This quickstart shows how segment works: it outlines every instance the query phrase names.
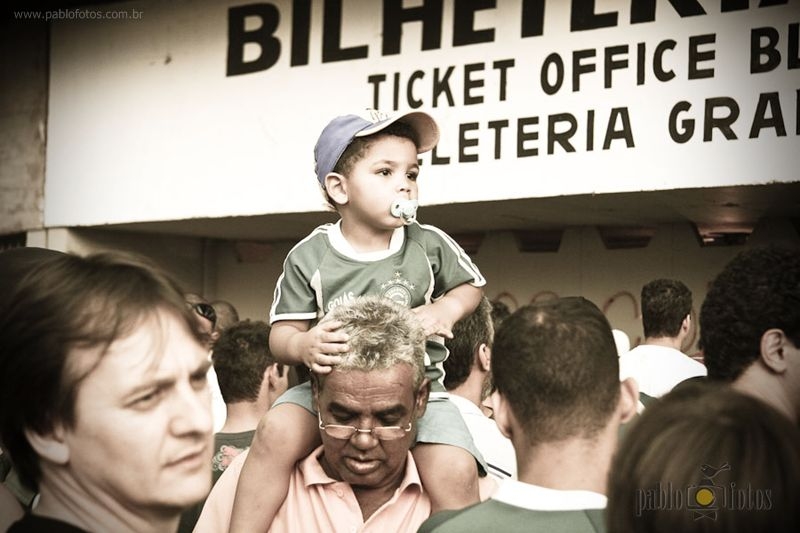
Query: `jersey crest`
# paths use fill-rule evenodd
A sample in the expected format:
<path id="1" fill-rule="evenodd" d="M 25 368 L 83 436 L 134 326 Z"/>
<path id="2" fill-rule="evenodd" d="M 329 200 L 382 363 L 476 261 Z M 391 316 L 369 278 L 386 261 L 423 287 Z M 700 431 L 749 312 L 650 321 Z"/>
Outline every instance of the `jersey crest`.
<path id="1" fill-rule="evenodd" d="M 410 307 L 412 299 L 412 292 L 415 288 L 415 285 L 404 277 L 401 272 L 395 271 L 392 277 L 380 285 L 381 295 L 406 308 Z"/>

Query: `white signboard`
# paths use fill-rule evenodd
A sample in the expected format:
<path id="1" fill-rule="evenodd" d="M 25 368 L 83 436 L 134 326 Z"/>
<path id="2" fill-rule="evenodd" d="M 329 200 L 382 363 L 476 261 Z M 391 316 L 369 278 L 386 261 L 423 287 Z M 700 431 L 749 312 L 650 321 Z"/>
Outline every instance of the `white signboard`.
<path id="1" fill-rule="evenodd" d="M 132 13 L 125 21 L 90 18 L 91 9 L 68 10 L 53 24 L 45 202 L 48 227 L 321 210 L 322 206 L 313 171 L 313 147 L 320 129 L 334 116 L 366 108 L 428 110 L 439 122 L 442 134 L 438 148 L 422 156 L 421 199 L 423 204 L 799 181 L 800 172 L 800 0 L 519 0 L 515 1 L 289 0 L 266 2 L 130 2 L 116 5 Z"/>

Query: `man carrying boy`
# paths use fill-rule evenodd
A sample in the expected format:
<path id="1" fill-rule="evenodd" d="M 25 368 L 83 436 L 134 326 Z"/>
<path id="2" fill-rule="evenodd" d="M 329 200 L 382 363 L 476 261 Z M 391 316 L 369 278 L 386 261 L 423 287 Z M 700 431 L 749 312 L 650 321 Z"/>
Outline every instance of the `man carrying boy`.
<path id="1" fill-rule="evenodd" d="M 290 251 L 276 287 L 271 314 L 270 348 L 276 358 L 287 364 L 303 364 L 318 374 L 326 374 L 341 360 L 338 354 L 348 352 L 347 336 L 336 321 L 317 322 L 330 310 L 361 295 L 380 295 L 413 309 L 429 338 L 426 349 L 426 375 L 431 381 L 430 402 L 425 416 L 421 419 L 414 454 L 423 484 L 431 496 L 433 510 L 462 507 L 478 500 L 476 459 L 485 467 L 456 408 L 449 401 L 441 380 L 447 352 L 442 338 L 452 336 L 452 324 L 474 310 L 480 299 L 485 279 L 461 248 L 441 230 L 416 223 L 418 155 L 433 148 L 438 141 L 438 126 L 426 113 L 414 112 L 390 118 L 373 111 L 369 118 L 352 115 L 338 116 L 323 129 L 315 148 L 317 179 L 327 199 L 342 217 L 337 223 L 320 226 Z M 311 452 L 319 443 L 316 412 L 312 409 L 310 386 L 290 390 L 261 421 L 238 486 L 231 527 L 234 532 L 267 528 L 287 493 L 289 476 L 296 461 Z"/>
<path id="2" fill-rule="evenodd" d="M 424 375 L 425 335 L 412 312 L 379 296 L 358 298 L 335 308 L 324 320 L 338 320 L 350 336 L 350 351 L 342 355 L 342 361 L 326 374 L 312 374 L 314 402 L 319 414 L 317 431 L 323 444 L 293 467 L 287 497 L 270 526 L 270 533 L 320 532 L 331 533 L 358 531 L 365 533 L 414 533 L 430 513 L 430 502 L 426 491 L 422 489 L 413 457 L 409 452 L 419 420 L 425 410 L 430 384 Z M 228 530 L 235 489 L 245 451 L 232 462 L 213 488 L 194 533 L 216 533 Z"/>

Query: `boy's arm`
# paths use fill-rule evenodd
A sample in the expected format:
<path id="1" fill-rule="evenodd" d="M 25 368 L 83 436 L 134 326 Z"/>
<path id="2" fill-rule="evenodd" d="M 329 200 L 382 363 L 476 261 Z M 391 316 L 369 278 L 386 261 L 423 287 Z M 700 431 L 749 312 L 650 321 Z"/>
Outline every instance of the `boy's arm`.
<path id="1" fill-rule="evenodd" d="M 337 321 L 323 321 L 310 328 L 310 322 L 306 320 L 277 321 L 272 325 L 269 339 L 270 351 L 279 362 L 292 365 L 303 364 L 313 371 L 322 374 L 330 372 L 331 366 L 339 363 L 341 359 L 337 354 L 345 352 L 349 349 L 346 343 L 349 338 L 347 334 L 337 329 L 342 325 Z"/>
<path id="2" fill-rule="evenodd" d="M 477 307 L 483 294 L 482 288 L 473 286 L 469 283 L 463 283 L 449 291 L 435 302 L 418 307 L 413 310 L 417 315 L 424 327 L 427 335 L 435 334 L 449 338 L 453 338 L 452 328 L 455 323 L 474 311 Z"/>

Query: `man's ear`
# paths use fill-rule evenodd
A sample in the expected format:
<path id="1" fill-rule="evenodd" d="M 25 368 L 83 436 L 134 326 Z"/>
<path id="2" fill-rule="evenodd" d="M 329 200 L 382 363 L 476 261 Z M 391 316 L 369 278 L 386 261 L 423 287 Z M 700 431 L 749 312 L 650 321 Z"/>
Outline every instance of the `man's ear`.
<path id="1" fill-rule="evenodd" d="M 48 432 L 43 434 L 27 428 L 24 430 L 26 438 L 37 455 L 39 455 L 44 461 L 63 466 L 69 462 L 70 454 L 69 446 L 65 438 L 65 432 L 62 425 L 58 425 L 57 427 Z"/>
<path id="2" fill-rule="evenodd" d="M 279 388 L 281 380 L 285 379 L 287 370 L 285 367 L 283 371 L 283 376 L 279 375 L 278 367 L 279 363 L 272 363 L 266 367 L 263 375 L 263 379 L 262 383 L 266 383 L 269 389 L 275 390 Z"/>
<path id="3" fill-rule="evenodd" d="M 687 333 L 687 335 L 690 330 L 691 326 L 691 313 L 684 318 L 681 325 L 681 329 L 686 333 Z"/>
<path id="4" fill-rule="evenodd" d="M 327 174 L 324 181 L 324 187 L 329 197 L 338 205 L 345 205 L 348 201 L 347 183 L 343 175 L 332 172 Z"/>
<path id="5" fill-rule="evenodd" d="M 620 419 L 620 423 L 626 423 L 632 419 L 637 413 L 639 398 L 639 390 L 638 383 L 632 378 L 628 378 L 620 382 L 620 396 L 619 401 Z"/>
<path id="6" fill-rule="evenodd" d="M 772 328 L 763 333 L 761 337 L 760 348 L 760 357 L 764 364 L 772 371 L 779 374 L 784 373 L 787 368 L 787 355 L 785 350 L 788 340 L 784 332 L 780 329 Z"/>
<path id="7" fill-rule="evenodd" d="M 420 386 L 417 390 L 415 399 L 416 417 L 418 418 L 422 417 L 426 409 L 427 405 L 428 398 L 430 391 L 430 381 L 428 378 L 424 378 Z"/>
<path id="8" fill-rule="evenodd" d="M 493 408 L 493 416 L 498 428 L 504 436 L 510 439 L 512 438 L 514 422 L 514 416 L 509 404 L 504 397 L 496 389 L 491 396 Z"/>
<path id="9" fill-rule="evenodd" d="M 477 362 L 479 369 L 485 372 L 489 372 L 491 368 L 491 349 L 486 343 L 482 343 L 478 346 L 477 353 Z"/>

